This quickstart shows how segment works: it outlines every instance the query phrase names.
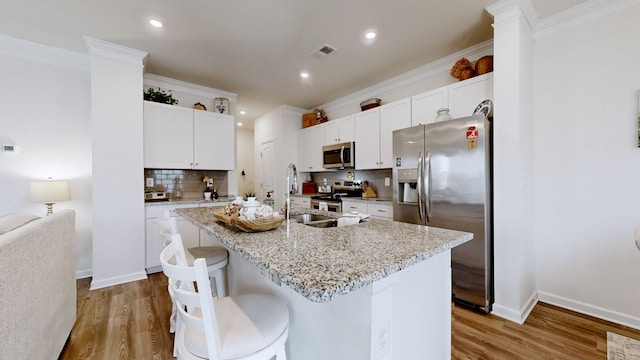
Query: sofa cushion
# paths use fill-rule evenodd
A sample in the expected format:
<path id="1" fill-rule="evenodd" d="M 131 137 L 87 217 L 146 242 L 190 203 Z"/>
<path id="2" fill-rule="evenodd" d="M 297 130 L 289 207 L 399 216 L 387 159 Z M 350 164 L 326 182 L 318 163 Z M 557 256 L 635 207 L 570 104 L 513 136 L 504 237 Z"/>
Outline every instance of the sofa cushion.
<path id="1" fill-rule="evenodd" d="M 4 234 L 26 224 L 40 218 L 34 215 L 28 214 L 6 214 L 0 216 L 0 235 Z"/>

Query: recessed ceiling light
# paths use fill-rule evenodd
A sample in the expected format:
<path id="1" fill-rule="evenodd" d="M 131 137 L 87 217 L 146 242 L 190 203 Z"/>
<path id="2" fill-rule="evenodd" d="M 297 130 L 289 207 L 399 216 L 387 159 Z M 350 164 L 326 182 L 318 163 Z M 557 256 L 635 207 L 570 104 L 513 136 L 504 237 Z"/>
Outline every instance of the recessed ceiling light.
<path id="1" fill-rule="evenodd" d="M 244 124 L 242 122 L 238 122 L 237 124 L 238 126 L 242 126 Z"/>
<path id="2" fill-rule="evenodd" d="M 154 19 L 152 19 L 148 22 L 154 27 L 159 28 L 163 27 L 163 25 L 161 21 Z"/>
<path id="3" fill-rule="evenodd" d="M 240 115 L 246 115 L 246 111 L 242 110 L 238 113 L 240 113 Z"/>
<path id="4" fill-rule="evenodd" d="M 304 78 L 308 78 L 310 76 L 308 72 L 301 72 L 300 75 L 300 77 Z"/>
<path id="5" fill-rule="evenodd" d="M 368 39 L 374 39 L 376 37 L 376 33 L 372 31 L 370 31 L 366 33 L 365 36 Z"/>

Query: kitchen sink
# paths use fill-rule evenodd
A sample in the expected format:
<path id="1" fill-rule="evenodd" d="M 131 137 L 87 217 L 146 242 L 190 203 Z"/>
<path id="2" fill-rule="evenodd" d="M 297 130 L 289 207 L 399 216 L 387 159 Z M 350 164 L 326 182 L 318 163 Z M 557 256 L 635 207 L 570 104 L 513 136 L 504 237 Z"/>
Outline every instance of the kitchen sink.
<path id="1" fill-rule="evenodd" d="M 331 227 L 337 227 L 337 219 L 328 216 L 312 214 L 301 214 L 296 217 L 297 222 L 305 225 L 322 228 Z"/>

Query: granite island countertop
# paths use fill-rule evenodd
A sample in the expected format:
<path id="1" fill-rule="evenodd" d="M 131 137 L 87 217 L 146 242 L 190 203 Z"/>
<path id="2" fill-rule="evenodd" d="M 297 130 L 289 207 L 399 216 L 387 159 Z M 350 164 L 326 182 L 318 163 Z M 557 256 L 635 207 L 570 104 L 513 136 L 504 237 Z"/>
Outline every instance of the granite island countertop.
<path id="1" fill-rule="evenodd" d="M 257 267 L 276 284 L 284 284 L 313 302 L 325 302 L 363 287 L 472 239 L 473 234 L 469 233 L 372 218 L 360 224 L 331 228 L 317 228 L 290 221 L 290 237 L 286 237 L 286 222 L 276 229 L 258 233 L 239 232 L 222 225 L 215 220 L 212 207 L 178 208 L 176 212 L 219 240 L 226 246 Z M 303 211 L 292 211 L 292 218 L 298 213 Z M 303 212 L 319 212 L 307 210 Z"/>

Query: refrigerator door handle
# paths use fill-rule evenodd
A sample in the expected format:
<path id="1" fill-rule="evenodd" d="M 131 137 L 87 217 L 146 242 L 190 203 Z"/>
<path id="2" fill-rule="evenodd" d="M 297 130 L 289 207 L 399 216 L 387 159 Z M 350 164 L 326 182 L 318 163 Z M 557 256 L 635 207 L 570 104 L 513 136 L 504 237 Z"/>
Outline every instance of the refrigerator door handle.
<path id="1" fill-rule="evenodd" d="M 418 200 L 418 205 L 420 221 L 422 222 L 424 218 L 425 214 L 423 203 L 422 181 L 423 173 L 422 175 L 423 163 L 424 157 L 421 151 L 418 156 L 417 182 Z"/>
<path id="2" fill-rule="evenodd" d="M 427 223 L 430 222 L 431 213 L 431 209 L 430 178 L 430 159 L 431 157 L 430 152 L 426 151 L 424 162 L 425 162 L 424 169 L 425 167 L 424 176 L 424 182 L 425 204 L 425 215 Z"/>

